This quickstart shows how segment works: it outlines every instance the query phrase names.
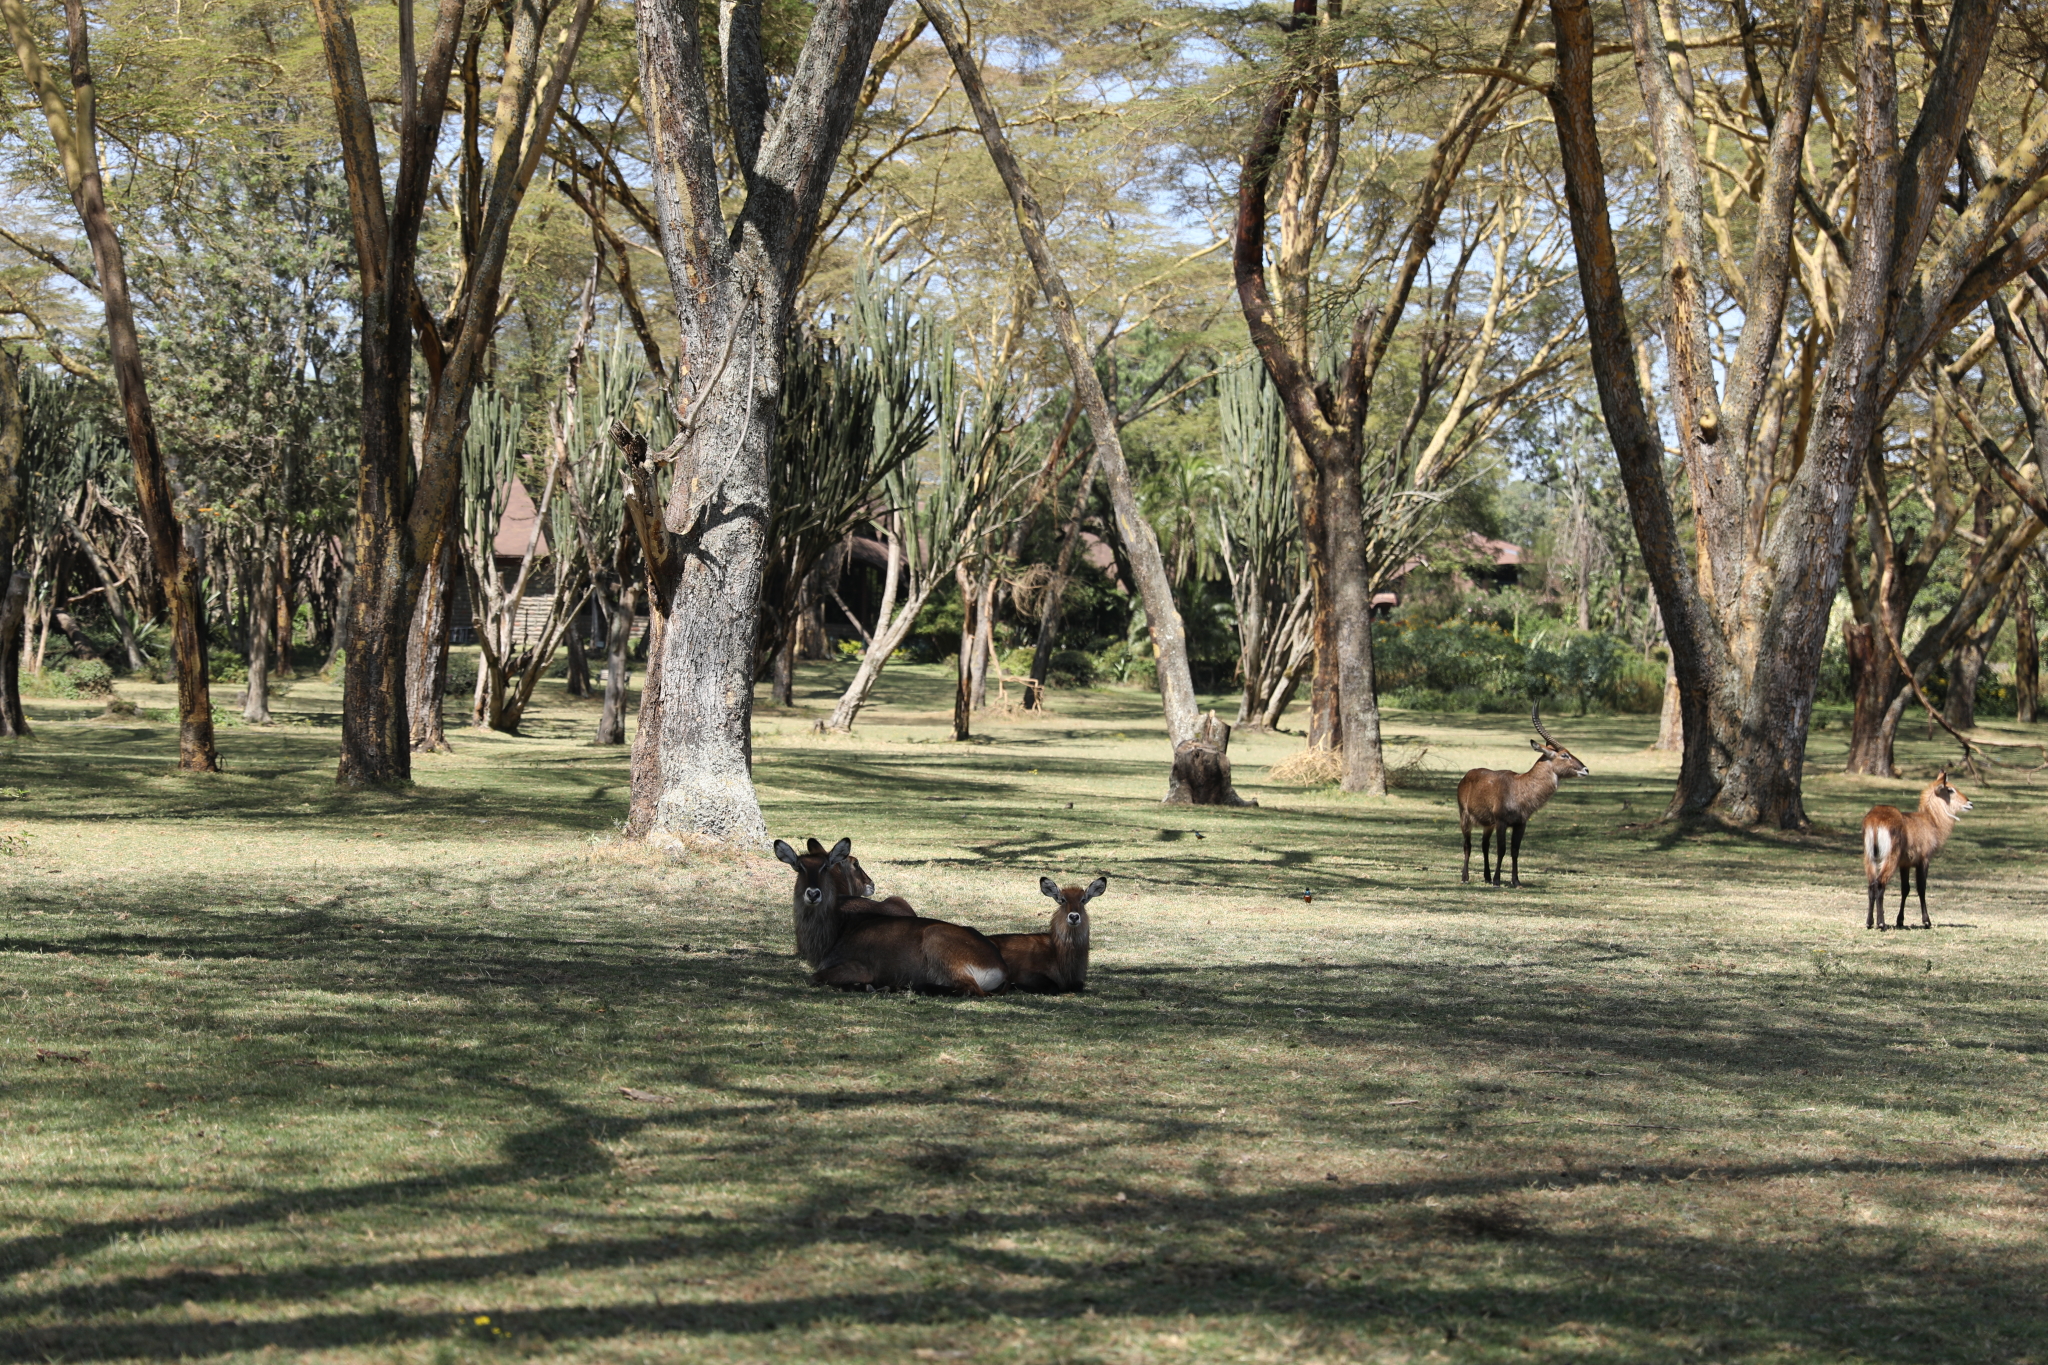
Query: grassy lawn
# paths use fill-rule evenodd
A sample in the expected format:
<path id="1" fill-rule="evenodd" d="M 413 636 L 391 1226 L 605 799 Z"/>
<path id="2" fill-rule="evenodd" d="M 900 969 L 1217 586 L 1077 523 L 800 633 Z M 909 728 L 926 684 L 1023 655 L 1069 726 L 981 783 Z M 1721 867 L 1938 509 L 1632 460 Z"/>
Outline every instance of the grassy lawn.
<path id="1" fill-rule="evenodd" d="M 1037 877 L 1108 873 L 1088 994 L 967 1001 L 812 991 L 790 957 L 786 871 L 763 855 L 672 858 L 618 841 L 626 758 L 587 746 L 596 706 L 548 690 L 526 738 L 459 734 L 404 795 L 334 791 L 335 689 L 290 683 L 276 727 L 223 729 L 224 775 L 177 777 L 166 690 L 123 686 L 144 718 L 98 719 L 82 704 L 34 703 L 38 735 L 0 756 L 0 1359 L 1326 1361 L 2048 1361 L 2048 952 L 2041 857 L 2048 782 L 2021 774 L 1963 786 L 1977 804 L 1931 875 L 1934 933 L 1866 934 L 1854 827 L 1873 800 L 1909 803 L 1919 785 L 1839 779 L 1840 723 L 1814 737 L 1811 837 L 1674 836 L 1657 827 L 1673 760 L 1645 752 L 1653 718 L 1554 718 L 1550 728 L 1592 766 L 1530 826 L 1519 893 L 1460 883 L 1452 787 L 1465 767 L 1528 760 L 1521 719 L 1390 713 L 1398 794 L 1371 801 L 1265 783 L 1297 739 L 1244 735 L 1232 750 L 1252 811 L 1162 809 L 1164 741 L 1152 698 L 1136 692 L 1055 693 L 1053 716 L 992 722 L 972 745 L 948 742 L 946 671 L 893 667 L 856 738 L 810 735 L 846 671 L 806 671 L 797 709 L 758 714 L 757 780 L 778 836 L 849 836 L 882 890 L 991 931 L 1044 927 Z M 1910 722 L 1901 758 L 1919 775 L 1947 754 Z"/>

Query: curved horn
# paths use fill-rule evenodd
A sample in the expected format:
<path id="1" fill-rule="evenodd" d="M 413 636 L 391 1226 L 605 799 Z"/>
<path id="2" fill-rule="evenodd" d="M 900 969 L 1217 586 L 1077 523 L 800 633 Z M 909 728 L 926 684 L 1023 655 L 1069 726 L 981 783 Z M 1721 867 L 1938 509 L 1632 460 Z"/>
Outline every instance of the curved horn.
<path id="1" fill-rule="evenodd" d="M 1531 721 L 1534 728 L 1546 743 L 1554 747 L 1560 747 L 1543 726 L 1540 720 L 1539 705 L 1532 705 Z"/>

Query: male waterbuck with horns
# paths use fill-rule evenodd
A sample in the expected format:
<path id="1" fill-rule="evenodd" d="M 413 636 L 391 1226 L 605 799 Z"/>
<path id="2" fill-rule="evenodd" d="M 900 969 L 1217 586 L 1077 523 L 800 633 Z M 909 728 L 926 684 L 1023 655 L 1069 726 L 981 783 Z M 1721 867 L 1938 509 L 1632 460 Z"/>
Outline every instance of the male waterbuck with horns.
<path id="1" fill-rule="evenodd" d="M 835 875 L 851 856 L 850 840 L 842 839 L 824 857 L 799 855 L 787 842 L 776 840 L 774 853 L 798 874 L 793 899 L 799 953 L 813 966 L 812 984 L 852 988 L 895 989 L 980 996 L 1000 991 L 1008 982 L 1000 952 L 987 938 L 972 928 L 889 909 L 865 898 L 841 902 L 840 879 Z"/>
<path id="2" fill-rule="evenodd" d="M 1512 837 L 1513 869 L 1507 884 L 1519 888 L 1519 852 L 1527 821 L 1549 801 L 1565 777 L 1590 776 L 1590 770 L 1564 746 L 1557 744 L 1540 722 L 1538 708 L 1532 707 L 1531 723 L 1544 742 L 1529 741 L 1539 756 L 1530 770 L 1519 774 L 1507 770 L 1473 769 L 1464 776 L 1457 789 L 1460 824 L 1464 840 L 1464 861 L 1461 881 L 1469 882 L 1471 833 L 1476 825 L 1482 832 L 1482 881 L 1499 886 L 1510 859 L 1510 833 Z M 1488 856 L 1496 831 L 1499 839 L 1495 859 L 1489 867 Z"/>
<path id="3" fill-rule="evenodd" d="M 1058 903 L 1047 932 L 998 934 L 989 936 L 1000 952 L 1011 983 L 1016 989 L 1038 993 L 1059 993 L 1084 990 L 1090 949 L 1090 919 L 1086 904 L 1106 892 L 1106 877 L 1099 877 L 1086 886 L 1059 887 L 1050 877 L 1040 877 L 1041 892 Z"/>
<path id="4" fill-rule="evenodd" d="M 1932 929 L 1925 898 L 1929 860 L 1943 847 L 1961 814 L 1973 810 L 1973 804 L 1949 782 L 1946 769 L 1922 793 L 1918 811 L 1908 814 L 1888 805 L 1878 805 L 1865 815 L 1862 826 L 1868 893 L 1866 928 L 1886 929 L 1884 901 L 1886 887 L 1895 869 L 1900 879 L 1901 901 L 1896 928 L 1904 930 L 1909 876 L 1916 882 L 1923 928 Z"/>

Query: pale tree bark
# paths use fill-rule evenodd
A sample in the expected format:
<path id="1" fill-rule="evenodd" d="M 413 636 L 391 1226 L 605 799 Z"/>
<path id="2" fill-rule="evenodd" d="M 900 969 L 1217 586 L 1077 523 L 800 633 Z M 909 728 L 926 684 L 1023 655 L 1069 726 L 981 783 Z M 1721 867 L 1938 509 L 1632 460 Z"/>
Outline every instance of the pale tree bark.
<path id="1" fill-rule="evenodd" d="M 680 539 L 665 528 L 658 483 L 644 439 L 616 421 L 610 432 L 623 457 L 625 532 L 636 542 L 649 615 L 647 657 L 636 729 L 629 760 L 629 808 L 625 833 L 639 839 L 655 829 L 665 788 L 662 758 L 664 673 L 661 664 L 666 634 L 668 604 L 674 599 L 680 574 L 678 555 Z M 623 690 L 624 641 L 630 638 L 632 615 L 628 610 L 623 625 L 614 619 L 613 640 L 621 666 L 619 687 Z"/>
<path id="2" fill-rule="evenodd" d="M 271 545 L 259 543 L 257 582 L 252 593 L 248 627 L 248 668 L 243 720 L 252 724 L 270 724 L 269 696 L 275 620 L 274 606 L 278 560 Z"/>
<path id="3" fill-rule="evenodd" d="M 439 0 L 424 63 L 415 59 L 411 0 L 400 4 L 398 165 L 388 191 L 367 80 L 347 0 L 314 0 L 335 101 L 362 297 L 361 343 L 363 414 L 338 780 L 348 786 L 407 781 L 413 738 L 407 715 L 408 636 L 431 565 L 438 564 L 454 524 L 451 510 L 460 493 L 462 437 L 496 324 L 511 229 L 539 160 L 595 0 L 515 0 L 496 23 L 466 26 L 464 0 Z M 439 320 L 431 315 L 417 285 L 417 247 L 458 53 L 463 56 L 464 142 L 454 195 L 462 250 L 451 307 Z M 484 122 L 477 80 L 478 47 L 487 33 L 503 33 L 505 48 L 487 162 L 477 153 L 474 132 Z M 430 381 L 414 469 L 410 405 L 415 333 Z"/>
<path id="4" fill-rule="evenodd" d="M 653 148 L 654 196 L 680 333 L 681 430 L 669 449 L 674 471 L 664 521 L 680 563 L 658 657 L 648 671 L 661 674 L 659 799 L 651 823 L 663 831 L 759 845 L 768 836 L 751 780 L 750 722 L 768 513 L 768 456 L 775 434 L 786 338 L 798 285 L 836 158 L 849 132 L 888 0 L 827 0 L 816 8 L 795 65 L 772 108 L 760 43 L 759 0 L 738 0 L 718 30 L 730 148 L 721 150 L 702 42 L 707 28 L 697 0 L 637 0 L 639 61 Z M 729 220 L 718 167 L 728 153 L 740 170 L 744 191 Z"/>
<path id="5" fill-rule="evenodd" d="M 2030 575 L 2017 591 L 2015 609 L 2015 685 L 2016 719 L 2023 724 L 2035 723 L 2039 697 L 2040 675 L 2039 628 L 2034 609 L 2033 586 Z"/>
<path id="6" fill-rule="evenodd" d="M 1409 202 L 1408 220 L 1387 246 L 1392 263 L 1383 301 L 1355 319 L 1346 355 L 1332 384 L 1319 385 L 1309 340 L 1308 258 L 1317 237 L 1342 122 L 1336 56 L 1316 49 L 1322 35 L 1312 0 L 1297 5 L 1289 62 L 1274 79 L 1247 147 L 1239 186 L 1233 260 L 1237 294 L 1253 343 L 1284 403 L 1312 585 L 1317 663 L 1311 695 L 1310 745 L 1342 749 L 1344 790 L 1383 795 L 1386 789 L 1373 670 L 1370 609 L 1375 531 L 1383 506 L 1369 508 L 1365 485 L 1365 445 L 1375 386 L 1425 267 L 1432 258 L 1444 214 L 1467 163 L 1495 118 L 1522 83 L 1503 74 L 1521 46 L 1532 3 L 1519 5 L 1509 24 L 1497 63 L 1455 103 Z M 1284 160 L 1281 243 L 1274 269 L 1284 296 L 1277 303 L 1266 279 L 1266 242 L 1272 178 Z M 1410 475 L 1423 489 L 1449 465 L 1440 458 L 1450 434 L 1443 428 Z M 1320 115 L 1324 125 L 1316 155 L 1308 154 L 1311 122 Z M 1404 490 L 1379 486 L 1386 469 L 1375 475 L 1374 498 Z M 1327 25 L 1342 19 L 1340 6 L 1329 5 Z"/>
<path id="7" fill-rule="evenodd" d="M 1104 391 L 1063 277 L 1052 258 L 1043 212 L 1011 148 L 972 54 L 968 52 L 952 19 L 939 0 L 920 0 L 920 5 L 951 58 L 993 162 L 1009 194 L 1020 237 L 1055 321 L 1055 330 L 1097 446 L 1097 457 L 1143 606 L 1155 656 L 1169 741 L 1177 748 L 1196 739 L 1200 720 L 1188 661 L 1185 631 L 1155 534 L 1138 503 L 1113 410 Z M 1178 787 L 1170 783 L 1167 800 L 1177 799 Z"/>
<path id="8" fill-rule="evenodd" d="M 30 733 L 21 704 L 19 677 L 31 576 L 16 563 L 17 548 L 26 528 L 28 505 L 27 473 L 24 462 L 25 440 L 16 355 L 9 349 L 0 345 L 0 595 L 0 658 L 0 738 L 24 737 Z"/>
<path id="9" fill-rule="evenodd" d="M 407 713 L 412 753 L 453 752 L 445 733 L 445 696 L 449 663 L 448 642 L 455 596 L 461 576 L 455 565 L 456 545 L 452 536 L 427 572 L 407 635 Z"/>
<path id="10" fill-rule="evenodd" d="M 69 105 L 40 53 L 35 23 L 22 0 L 0 0 L 0 11 L 29 85 L 37 98 L 62 161 L 66 183 L 88 239 L 105 314 L 109 350 L 134 465 L 137 499 L 153 561 L 168 602 L 179 697 L 181 771 L 218 770 L 207 669 L 204 607 L 200 583 L 204 565 L 174 506 L 171 469 L 159 444 L 128 287 L 123 249 L 107 203 L 97 145 L 96 89 L 90 61 L 89 26 L 82 0 L 65 0 L 71 94 Z"/>
<path id="11" fill-rule="evenodd" d="M 1800 787 L 1813 697 L 1858 481 L 1890 398 L 1946 331 L 2048 248 L 2030 229 L 2019 248 L 1994 248 L 1997 225 L 2042 169 L 2028 142 L 1930 247 L 1929 231 L 1987 58 L 1996 0 L 1957 3 L 1913 131 L 1902 150 L 1897 133 L 1898 84 L 1887 10 L 1859 7 L 1853 36 L 1855 223 L 1845 238 L 1849 279 L 1832 301 L 1837 321 L 1818 398 L 1762 507 L 1751 503 L 1750 467 L 1774 453 L 1752 447 L 1775 427 L 1759 421 L 1772 388 L 1794 258 L 1792 226 L 1809 112 L 1815 99 L 1826 15 L 1824 0 L 1807 0 L 1779 108 L 1759 102 L 1768 133 L 1750 255 L 1742 263 L 1741 331 L 1719 386 L 1709 336 L 1708 265 L 1701 227 L 1701 177 L 1686 51 L 1650 0 L 1628 0 L 1631 39 L 1656 159 L 1664 235 L 1667 360 L 1673 415 L 1696 509 L 1696 556 L 1680 551 L 1662 470 L 1663 448 L 1646 415 L 1610 231 L 1592 98 L 1593 20 L 1586 0 L 1553 0 L 1558 75 L 1550 90 L 1603 414 L 1619 458 L 1638 541 L 1657 593 L 1681 690 L 1686 757 L 1668 814 L 1792 829 L 1807 824 Z"/>

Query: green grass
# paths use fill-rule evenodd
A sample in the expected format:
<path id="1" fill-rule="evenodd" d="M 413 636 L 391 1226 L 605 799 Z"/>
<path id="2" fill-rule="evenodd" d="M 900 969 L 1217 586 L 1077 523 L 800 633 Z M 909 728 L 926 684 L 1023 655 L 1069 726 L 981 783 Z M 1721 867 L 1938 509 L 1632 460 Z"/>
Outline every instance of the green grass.
<path id="1" fill-rule="evenodd" d="M 145 720 L 93 720 L 91 704 L 32 702 L 39 735 L 0 756 L 0 1360 L 310 1360 L 1653 1361 L 2048 1361 L 2048 1191 L 2041 780 L 1962 783 L 1978 805 L 1932 873 L 1935 933 L 1866 934 L 1854 824 L 1873 800 L 1908 801 L 1914 785 L 1839 779 L 1840 726 L 1815 736 L 1812 836 L 1675 835 L 1652 824 L 1672 777 L 1642 718 L 1555 718 L 1551 728 L 1592 766 L 1531 825 L 1519 893 L 1461 884 L 1451 790 L 1464 767 L 1528 756 L 1517 719 L 1390 713 L 1401 791 L 1377 802 L 1266 784 L 1265 769 L 1300 741 L 1241 735 L 1232 752 L 1256 811 L 1162 809 L 1164 743 L 1153 699 L 1136 692 L 1055 693 L 1053 716 L 992 722 L 974 745 L 948 743 L 945 671 L 895 667 L 854 739 L 808 733 L 847 671 L 807 670 L 797 710 L 759 713 L 756 777 L 777 835 L 850 836 L 883 890 L 992 931 L 1043 926 L 1037 877 L 1108 873 L 1088 994 L 967 1001 L 812 991 L 789 955 L 786 872 L 763 856 L 668 857 L 619 841 L 625 755 L 586 745 L 595 710 L 548 685 L 527 739 L 458 733 L 406 794 L 336 792 L 332 686 L 292 683 L 276 727 L 223 729 L 224 775 L 176 776 L 166 690 L 122 685 Z M 1919 774 L 1945 754 L 1913 726 L 1902 757 Z"/>

